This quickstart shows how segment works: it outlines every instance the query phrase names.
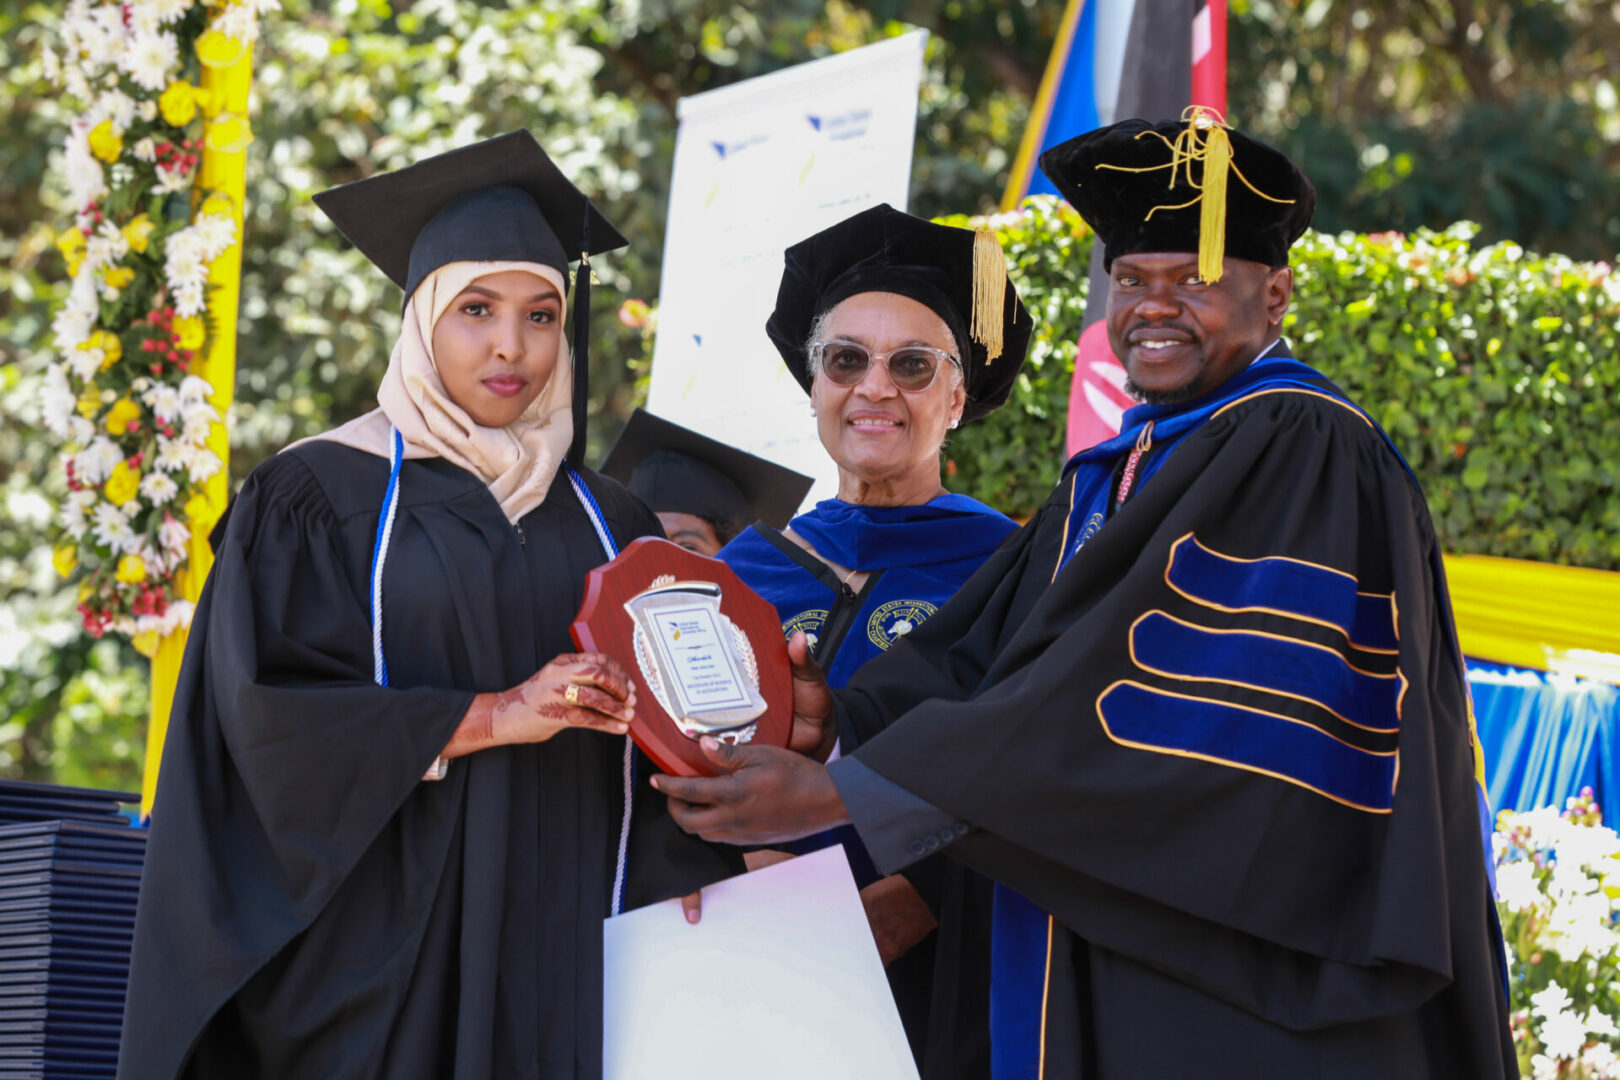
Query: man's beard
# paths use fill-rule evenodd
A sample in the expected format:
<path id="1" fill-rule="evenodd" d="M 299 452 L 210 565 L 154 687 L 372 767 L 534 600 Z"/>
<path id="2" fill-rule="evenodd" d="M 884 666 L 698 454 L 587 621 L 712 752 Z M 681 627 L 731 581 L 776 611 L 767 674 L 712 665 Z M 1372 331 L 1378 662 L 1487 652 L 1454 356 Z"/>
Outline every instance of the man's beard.
<path id="1" fill-rule="evenodd" d="M 1203 395 L 1203 371 L 1201 370 L 1188 382 L 1179 387 L 1162 391 L 1148 391 L 1143 389 L 1128 376 L 1124 385 L 1125 392 L 1142 404 L 1159 405 L 1178 404 Z"/>

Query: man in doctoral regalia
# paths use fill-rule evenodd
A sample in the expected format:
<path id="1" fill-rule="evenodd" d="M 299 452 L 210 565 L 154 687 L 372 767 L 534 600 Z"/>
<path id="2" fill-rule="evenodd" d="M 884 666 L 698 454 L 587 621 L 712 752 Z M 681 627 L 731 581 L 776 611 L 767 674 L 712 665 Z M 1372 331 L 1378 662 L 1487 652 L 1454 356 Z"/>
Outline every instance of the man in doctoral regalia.
<path id="1" fill-rule="evenodd" d="M 884 873 L 942 849 L 996 881 L 992 1030 L 995 1080 L 1310 1077 L 1322 1080 L 1493 1079 L 1517 1076 L 1506 1014 L 1503 948 L 1491 901 L 1477 745 L 1432 522 L 1415 480 L 1382 431 L 1326 378 L 1294 357 L 1281 335 L 1294 281 L 1286 253 L 1310 223 L 1314 189 L 1285 155 L 1195 110 L 1185 122 L 1126 121 L 1053 147 L 1040 165 L 1107 245 L 1109 339 L 1139 400 L 1118 436 L 1074 457 L 1049 501 L 935 617 L 831 695 L 797 650 L 795 752 L 758 747 L 709 747 L 729 774 L 713 779 L 654 778 L 682 827 L 719 841 L 776 842 L 851 821 Z"/>

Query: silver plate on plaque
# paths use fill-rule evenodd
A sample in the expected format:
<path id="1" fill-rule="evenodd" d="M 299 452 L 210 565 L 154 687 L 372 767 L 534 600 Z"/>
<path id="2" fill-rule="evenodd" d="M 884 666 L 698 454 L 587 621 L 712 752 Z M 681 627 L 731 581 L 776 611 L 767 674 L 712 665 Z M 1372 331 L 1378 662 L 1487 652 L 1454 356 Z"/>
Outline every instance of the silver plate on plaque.
<path id="1" fill-rule="evenodd" d="M 768 708 L 760 692 L 757 662 L 749 638 L 720 610 L 721 586 L 711 581 L 678 581 L 665 576 L 623 604 L 634 624 L 634 647 L 641 674 L 662 707 L 689 739 L 712 735 L 728 743 L 747 743 L 754 734 L 757 720 Z"/>

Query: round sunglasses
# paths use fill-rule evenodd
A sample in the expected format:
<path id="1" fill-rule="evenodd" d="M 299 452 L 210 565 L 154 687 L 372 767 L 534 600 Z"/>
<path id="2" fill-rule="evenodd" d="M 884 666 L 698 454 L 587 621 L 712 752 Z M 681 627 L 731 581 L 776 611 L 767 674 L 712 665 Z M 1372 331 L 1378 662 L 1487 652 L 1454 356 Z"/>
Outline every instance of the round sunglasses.
<path id="1" fill-rule="evenodd" d="M 898 390 L 913 393 L 924 391 L 932 384 L 940 369 L 947 364 L 960 364 L 955 355 L 946 350 L 920 345 L 906 345 L 886 352 L 874 353 L 858 342 L 836 339 L 812 344 L 811 353 L 816 369 L 834 385 L 845 387 L 857 385 L 864 379 L 873 363 L 884 363 L 889 379 Z"/>

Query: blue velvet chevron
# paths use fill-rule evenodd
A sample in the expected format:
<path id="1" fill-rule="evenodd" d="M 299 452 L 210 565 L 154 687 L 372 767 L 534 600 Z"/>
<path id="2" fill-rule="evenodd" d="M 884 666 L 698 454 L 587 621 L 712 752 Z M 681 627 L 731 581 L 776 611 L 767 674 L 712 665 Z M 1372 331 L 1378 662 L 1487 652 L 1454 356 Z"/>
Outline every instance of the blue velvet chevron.
<path id="1" fill-rule="evenodd" d="M 1227 612 L 1259 612 L 1285 615 L 1338 629 L 1356 647 L 1366 651 L 1395 653 L 1398 649 L 1393 598 L 1387 594 L 1361 593 L 1354 577 L 1325 566 L 1283 557 L 1240 559 L 1213 552 L 1189 533 L 1174 544 L 1166 579 L 1173 589 L 1196 602 Z"/>
<path id="2" fill-rule="evenodd" d="M 1283 779 L 1359 810 L 1388 814 L 1392 807 L 1397 758 L 1394 751 L 1378 753 L 1350 746 L 1312 725 L 1283 716 L 1213 700 L 1175 694 L 1127 681 L 1113 684 L 1098 698 L 1098 714 L 1109 736 L 1117 742 L 1147 750 L 1197 758 Z"/>

